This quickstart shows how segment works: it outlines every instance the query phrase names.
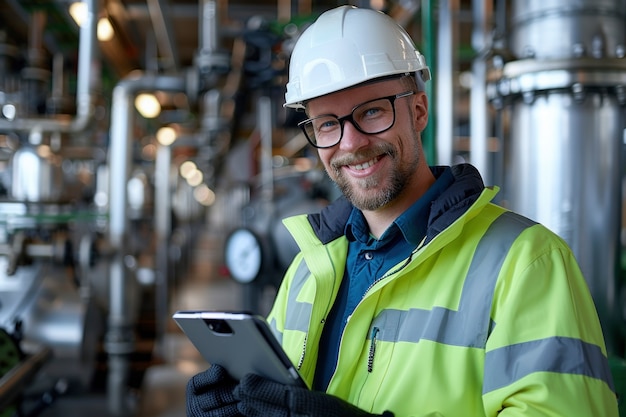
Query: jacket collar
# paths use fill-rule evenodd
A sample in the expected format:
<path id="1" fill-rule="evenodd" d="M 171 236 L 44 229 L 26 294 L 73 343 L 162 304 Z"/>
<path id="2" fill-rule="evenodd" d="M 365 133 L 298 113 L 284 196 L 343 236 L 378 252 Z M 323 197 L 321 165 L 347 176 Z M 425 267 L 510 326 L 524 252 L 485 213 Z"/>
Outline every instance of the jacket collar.
<path id="1" fill-rule="evenodd" d="M 428 240 L 430 240 L 455 221 L 477 200 L 484 188 L 484 184 L 478 170 L 470 164 L 461 164 L 450 167 L 455 181 L 433 202 L 429 218 L 427 233 Z M 353 208 L 352 204 L 342 195 L 319 213 L 307 215 L 309 222 L 317 237 L 324 244 L 343 236 L 346 224 Z M 448 167 L 442 166 L 435 166 L 430 168 L 437 179 Z"/>

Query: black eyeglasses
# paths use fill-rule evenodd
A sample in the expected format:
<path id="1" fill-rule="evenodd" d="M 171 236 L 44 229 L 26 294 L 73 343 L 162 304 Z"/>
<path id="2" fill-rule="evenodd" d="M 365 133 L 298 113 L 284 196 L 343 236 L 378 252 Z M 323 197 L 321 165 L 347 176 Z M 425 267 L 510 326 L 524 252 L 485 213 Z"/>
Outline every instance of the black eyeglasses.
<path id="1" fill-rule="evenodd" d="M 342 117 L 338 117 L 330 114 L 326 115 L 322 115 L 302 121 L 298 125 L 304 133 L 309 142 L 316 148 L 329 148 L 338 144 L 341 140 L 343 136 L 344 126 L 344 121 L 350 121 L 355 128 L 360 132 L 366 134 L 376 134 L 381 133 L 391 128 L 395 122 L 395 108 L 394 103 L 396 99 L 406 97 L 415 94 L 415 91 L 407 91 L 395 95 L 374 99 L 361 104 L 353 108 L 350 114 Z"/>

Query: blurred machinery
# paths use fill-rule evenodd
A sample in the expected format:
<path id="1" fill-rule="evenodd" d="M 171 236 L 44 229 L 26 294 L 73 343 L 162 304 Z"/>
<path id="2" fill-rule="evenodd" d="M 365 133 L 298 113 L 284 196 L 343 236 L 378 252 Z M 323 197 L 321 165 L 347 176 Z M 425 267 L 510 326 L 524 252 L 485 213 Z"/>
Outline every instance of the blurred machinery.
<path id="1" fill-rule="evenodd" d="M 90 203 L 96 178 L 96 167 L 104 161 L 105 148 L 94 132 L 99 120 L 95 116 L 98 104 L 96 78 L 91 72 L 97 57 L 95 49 L 95 33 L 91 25 L 85 25 L 81 34 L 80 53 L 75 100 L 68 96 L 67 78 L 62 57 L 54 56 L 52 72 L 48 68 L 42 41 L 47 17 L 44 13 L 33 13 L 29 46 L 23 68 L 19 68 L 19 55 L 13 46 L 4 42 L 2 49 L 0 77 L 0 131 L 2 139 L 2 189 L 0 229 L 0 327 L 4 330 L 6 346 L 12 341 L 17 352 L 9 371 L 2 375 L 0 387 L 0 410 L 21 404 L 28 395 L 28 389 L 33 388 L 33 400 L 28 410 L 35 411 L 44 406 L 47 400 L 66 391 L 71 386 L 85 386 L 93 377 L 104 320 L 102 285 L 106 284 L 105 275 L 95 268 L 97 249 L 106 220 L 104 214 Z M 39 387 L 34 381 L 35 374 L 41 368 L 46 376 Z"/>
<path id="2" fill-rule="evenodd" d="M 501 142 L 501 149 L 489 170 L 503 187 L 503 204 L 547 226 L 567 241 L 577 258 L 595 301 L 604 334 L 622 414 L 626 415 L 623 399 L 626 392 L 625 332 L 626 302 L 624 251 L 624 146 L 626 139 L 626 0 L 578 1 L 544 0 L 501 2 L 491 49 L 476 60 L 475 73 L 488 81 L 477 96 L 488 98 L 494 109 L 494 134 Z M 476 148 L 487 149 L 486 136 L 471 139 L 483 145 Z M 486 111 L 475 121 L 485 126 L 488 119 Z"/>
<path id="3" fill-rule="evenodd" d="M 224 49 L 218 24 L 219 2 L 204 0 L 197 4 L 198 45 L 192 67 L 181 69 L 135 71 L 127 74 L 113 87 L 109 103 L 102 93 L 99 52 L 96 41 L 97 0 L 85 0 L 86 12 L 80 27 L 77 72 L 68 74 L 62 56 L 55 56 L 51 71 L 43 43 L 48 13 L 34 6 L 27 58 L 22 60 L 20 51 L 4 37 L 0 50 L 0 126 L 2 177 L 0 201 L 0 414 L 36 415 L 60 395 L 79 394 L 104 391 L 110 415 L 131 415 L 143 369 L 148 366 L 166 327 L 170 291 L 188 265 L 189 252 L 205 219 L 206 206 L 215 200 L 215 189 L 222 184 L 225 202 L 237 192 L 226 175 L 218 176 L 233 145 L 232 134 L 241 103 L 253 102 L 261 115 L 253 122 L 244 162 L 235 161 L 239 168 L 247 166 L 250 176 L 236 181 L 246 181 L 244 204 L 261 209 L 254 211 L 268 220 L 315 200 L 315 196 L 302 190 L 303 179 L 319 181 L 320 176 L 289 167 L 290 158 L 282 158 L 282 171 L 273 167 L 272 133 L 281 105 L 278 99 L 285 57 L 275 57 L 281 38 L 263 19 L 253 19 L 233 37 L 231 52 Z M 137 100 L 147 93 L 179 101 L 171 111 L 162 110 L 157 123 L 136 113 Z M 223 227 L 240 224 L 243 218 L 230 206 L 223 211 L 228 216 Z M 262 205 L 249 199 L 269 186 L 272 198 L 264 191 Z M 69 80 L 75 80 L 76 97 L 70 97 Z M 268 222 L 258 232 L 264 235 L 273 224 Z M 304 171 L 316 171 L 313 163 Z"/>
<path id="4" fill-rule="evenodd" d="M 503 202 L 513 209 L 549 227 L 569 243 L 577 257 L 596 303 L 610 353 L 621 357 L 624 353 L 624 293 L 622 259 L 622 191 L 624 176 L 624 146 L 626 135 L 626 0 L 578 1 L 513 1 L 506 20 L 500 19 L 498 29 L 501 34 L 508 32 L 507 41 L 491 53 L 492 75 L 489 97 L 497 111 L 497 134 L 504 142 L 497 171 L 503 173 Z"/>
<path id="5" fill-rule="evenodd" d="M 140 354 L 150 356 L 163 325 L 168 273 L 185 265 L 172 263 L 171 250 L 186 251 L 193 241 L 193 234 L 174 241 L 176 227 L 199 221 L 199 201 L 184 199 L 185 186 L 170 174 L 172 162 L 169 146 L 159 146 L 147 164 L 136 139 L 138 117 L 131 103 L 140 93 L 162 91 L 184 94 L 200 116 L 190 140 L 194 155 L 203 148 L 205 163 L 212 166 L 221 149 L 220 140 L 227 140 L 229 114 L 221 109 L 212 88 L 230 67 L 229 55 L 217 51 L 215 2 L 201 2 L 201 40 L 196 67 L 174 74 L 133 73 L 120 81 L 114 89 L 110 113 L 100 92 L 100 63 L 96 40 L 97 0 L 89 0 L 80 30 L 75 99 L 68 96 L 67 76 L 62 57 L 55 57 L 52 72 L 48 69 L 43 41 L 46 19 L 46 11 L 34 11 L 27 61 L 19 60 L 19 51 L 9 43 L 2 44 L 0 98 L 3 169 L 0 240 L 0 326 L 3 330 L 3 370 L 0 386 L 0 411 L 22 415 L 36 414 L 59 394 L 106 390 L 111 414 L 126 414 L 132 411 L 132 387 L 137 388 L 137 362 L 147 361 Z M 185 201 L 173 209 L 176 199 Z M 155 173 L 155 161 L 161 172 Z"/>

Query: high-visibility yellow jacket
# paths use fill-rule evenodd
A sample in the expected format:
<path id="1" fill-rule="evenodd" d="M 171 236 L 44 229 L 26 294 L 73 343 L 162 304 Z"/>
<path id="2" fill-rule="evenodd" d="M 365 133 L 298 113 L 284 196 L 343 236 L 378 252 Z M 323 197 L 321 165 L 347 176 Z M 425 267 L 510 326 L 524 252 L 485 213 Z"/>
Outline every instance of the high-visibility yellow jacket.
<path id="1" fill-rule="evenodd" d="M 370 287 L 350 318 L 342 335 L 337 367 L 326 391 L 368 411 L 379 413 L 389 409 L 398 417 L 560 416 L 613 417 L 618 415 L 617 403 L 598 317 L 586 283 L 571 251 L 564 241 L 540 225 L 491 203 L 498 189 L 484 188 L 474 169 L 466 167 L 454 168 L 456 183 L 442 198 L 441 208 L 434 205 L 426 238 L 408 259 L 390 270 Z M 352 206 L 342 197 L 318 214 L 291 217 L 283 221 L 301 249 L 288 270 L 268 319 L 284 348 L 307 382 L 312 384 L 317 360 L 320 337 L 344 272 L 348 242 L 342 232 Z M 473 184 L 474 196 L 469 198 L 457 188 L 464 183 Z"/>

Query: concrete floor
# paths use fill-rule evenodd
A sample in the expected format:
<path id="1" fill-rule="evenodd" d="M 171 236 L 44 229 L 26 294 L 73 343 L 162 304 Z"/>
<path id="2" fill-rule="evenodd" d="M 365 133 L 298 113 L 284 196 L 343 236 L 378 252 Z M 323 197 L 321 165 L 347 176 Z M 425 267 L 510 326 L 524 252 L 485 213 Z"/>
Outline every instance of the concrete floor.
<path id="1" fill-rule="evenodd" d="M 171 322 L 162 344 L 162 356 L 163 364 L 155 365 L 148 368 L 144 377 L 139 408 L 137 417 L 166 417 L 185 416 L 185 387 L 188 380 L 195 374 L 204 370 L 208 365 L 200 356 L 197 351 L 175 324 Z M 172 302 L 172 313 L 177 310 L 214 309 L 218 310 L 239 309 L 241 305 L 240 289 L 234 281 L 223 278 L 210 281 L 191 281 L 181 289 Z"/>
<path id="2" fill-rule="evenodd" d="M 78 395 L 61 395 L 36 415 L 40 417 L 70 417 L 75 416 L 98 417 L 185 417 L 185 386 L 190 377 L 205 369 L 208 365 L 170 317 L 176 310 L 213 309 L 237 310 L 244 307 L 243 291 L 240 285 L 220 272 L 222 255 L 220 247 L 224 239 L 207 232 L 201 236 L 191 256 L 191 265 L 187 274 L 171 292 L 170 310 L 166 325 L 167 329 L 161 341 L 155 344 L 153 359 L 145 371 L 140 388 L 135 392 L 129 393 L 129 412 L 121 413 L 111 413 L 109 405 L 109 401 L 105 392 L 97 393 L 86 392 Z M 267 313 L 274 294 L 269 289 L 269 293 L 260 298 L 258 312 L 262 314 Z"/>
<path id="3" fill-rule="evenodd" d="M 208 363 L 202 359 L 197 350 L 180 330 L 173 320 L 169 320 L 167 331 L 162 344 L 162 352 L 163 364 L 150 367 L 145 374 L 139 409 L 137 417 L 172 417 L 185 416 L 185 386 L 190 377 L 207 368 Z M 241 285 L 222 273 L 222 256 L 221 247 L 223 236 L 206 233 L 200 241 L 195 252 L 191 269 L 188 276 L 175 291 L 170 306 L 170 317 L 176 310 L 235 310 L 246 309 L 245 295 Z M 269 310 L 273 301 L 274 293 L 273 288 L 267 288 L 257 297 L 258 313 L 265 315 Z"/>
<path id="4" fill-rule="evenodd" d="M 160 358 L 162 363 L 150 367 L 146 370 L 139 399 L 137 417 L 176 417 L 185 416 L 185 389 L 188 379 L 207 368 L 208 364 L 170 318 L 167 322 L 167 330 L 160 346 L 156 347 L 155 356 Z M 178 310 L 195 310 L 199 309 L 220 310 L 235 310 L 243 308 L 243 292 L 241 286 L 220 272 L 223 257 L 221 247 L 223 235 L 206 232 L 201 236 L 192 255 L 190 270 L 173 291 L 171 300 L 169 316 Z"/>

